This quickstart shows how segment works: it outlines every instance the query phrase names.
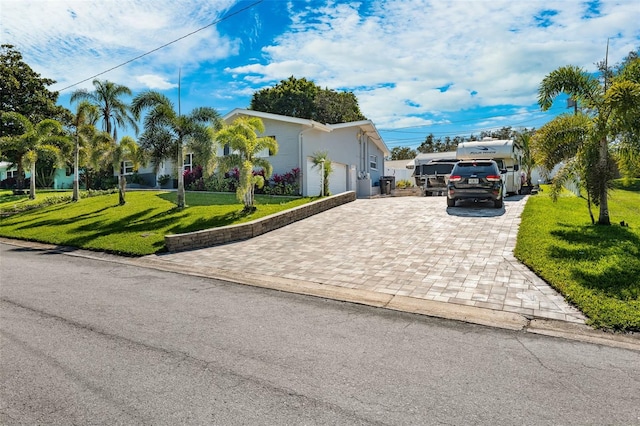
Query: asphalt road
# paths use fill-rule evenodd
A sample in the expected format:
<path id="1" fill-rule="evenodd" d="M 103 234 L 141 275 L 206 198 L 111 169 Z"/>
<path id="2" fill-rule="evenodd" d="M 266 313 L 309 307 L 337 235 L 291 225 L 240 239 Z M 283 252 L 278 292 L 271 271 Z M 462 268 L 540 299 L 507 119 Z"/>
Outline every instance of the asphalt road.
<path id="1" fill-rule="evenodd" d="M 431 318 L 106 262 L 0 244 L 0 424 L 363 424 L 580 424 L 640 424 L 640 355 L 636 352 Z"/>

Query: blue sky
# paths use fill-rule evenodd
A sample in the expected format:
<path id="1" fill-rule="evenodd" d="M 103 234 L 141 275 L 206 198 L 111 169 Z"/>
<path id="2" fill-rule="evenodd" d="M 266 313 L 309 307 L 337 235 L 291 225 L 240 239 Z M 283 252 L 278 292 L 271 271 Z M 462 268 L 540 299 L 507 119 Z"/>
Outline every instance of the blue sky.
<path id="1" fill-rule="evenodd" d="M 254 91 L 274 85 L 292 75 L 332 89 L 354 91 L 364 115 L 374 122 L 390 149 L 397 146 L 417 147 L 430 132 L 439 137 L 474 134 L 504 126 L 538 127 L 565 110 L 566 104 L 558 101 L 549 112 L 541 112 L 536 102 L 538 85 L 544 76 L 560 66 L 571 64 L 595 72 L 595 63 L 603 59 L 609 38 L 609 63 L 615 63 L 640 46 L 640 3 L 636 0 L 608 1 L 493 1 L 365 0 L 357 2 L 316 0 L 0 0 L 0 43 L 14 44 L 35 71 L 58 82 L 50 88 L 61 91 L 60 104 L 71 108 L 68 101 L 73 89 L 92 88 L 91 81 L 81 82 L 184 36 L 181 40 L 97 77 L 128 86 L 136 93 L 146 89 L 160 90 L 177 103 L 178 73 L 181 69 L 181 108 L 186 112 L 197 106 L 211 106 L 223 114 L 235 108 L 247 108 Z"/>

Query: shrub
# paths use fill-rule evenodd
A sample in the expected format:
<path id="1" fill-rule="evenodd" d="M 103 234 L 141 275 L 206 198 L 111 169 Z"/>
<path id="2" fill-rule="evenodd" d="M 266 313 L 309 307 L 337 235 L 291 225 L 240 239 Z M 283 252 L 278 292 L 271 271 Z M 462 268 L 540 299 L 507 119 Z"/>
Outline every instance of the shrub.
<path id="1" fill-rule="evenodd" d="M 409 188 L 412 187 L 412 182 L 409 180 L 398 180 L 400 181 L 396 182 L 396 188 L 399 189 Z"/>

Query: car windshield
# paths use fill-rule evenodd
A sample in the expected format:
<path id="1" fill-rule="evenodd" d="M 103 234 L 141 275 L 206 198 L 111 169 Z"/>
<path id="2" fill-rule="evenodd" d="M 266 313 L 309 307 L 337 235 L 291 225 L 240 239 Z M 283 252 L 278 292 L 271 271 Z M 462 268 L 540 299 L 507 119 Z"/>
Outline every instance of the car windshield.
<path id="1" fill-rule="evenodd" d="M 440 174 L 438 175 L 450 174 L 453 167 L 453 164 L 427 164 L 422 166 L 422 175 L 429 175 Z"/>
<path id="2" fill-rule="evenodd" d="M 474 174 L 492 174 L 496 173 L 495 167 L 494 163 L 488 162 L 476 162 L 474 163 L 458 163 L 457 166 L 456 173 L 467 175 Z"/>

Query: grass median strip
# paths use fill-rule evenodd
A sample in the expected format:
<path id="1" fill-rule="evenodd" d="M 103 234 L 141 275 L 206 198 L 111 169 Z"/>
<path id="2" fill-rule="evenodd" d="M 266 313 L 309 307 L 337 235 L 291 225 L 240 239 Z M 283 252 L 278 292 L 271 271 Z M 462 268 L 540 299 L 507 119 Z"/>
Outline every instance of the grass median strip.
<path id="1" fill-rule="evenodd" d="M 130 255 L 146 255 L 164 250 L 164 235 L 182 233 L 247 222 L 308 203 L 310 198 L 256 196 L 257 210 L 249 214 L 242 212 L 243 205 L 237 202 L 235 194 L 187 193 L 187 208 L 179 211 L 175 205 L 176 192 L 156 191 L 129 191 L 127 195 L 127 204 L 118 207 L 118 194 L 96 196 L 82 199 L 76 203 L 66 201 L 14 214 L 0 219 L 0 236 Z M 6 194 L 0 194 L 0 211 L 18 203 L 28 203 L 22 198 L 16 199 Z M 65 197 L 64 192 L 55 196 Z"/>
<path id="2" fill-rule="evenodd" d="M 625 186 L 618 181 L 610 194 L 609 205 L 612 226 L 591 225 L 585 201 L 572 195 L 563 196 L 554 204 L 547 191 L 530 197 L 523 212 L 515 252 L 515 256 L 561 293 L 570 302 L 576 305 L 589 319 L 590 324 L 599 328 L 621 331 L 640 331 L 640 179 L 636 179 L 631 185 Z M 629 226 L 621 226 L 621 221 Z"/>

